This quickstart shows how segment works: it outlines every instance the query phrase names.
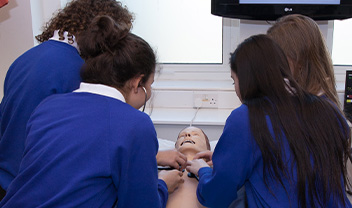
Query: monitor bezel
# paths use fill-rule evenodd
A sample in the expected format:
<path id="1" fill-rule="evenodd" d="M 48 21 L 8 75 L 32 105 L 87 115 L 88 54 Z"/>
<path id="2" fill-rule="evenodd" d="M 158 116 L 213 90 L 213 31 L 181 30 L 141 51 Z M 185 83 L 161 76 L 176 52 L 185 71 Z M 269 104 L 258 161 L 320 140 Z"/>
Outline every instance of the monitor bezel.
<path id="1" fill-rule="evenodd" d="M 215 15 L 230 18 L 254 20 L 265 20 L 269 21 L 278 19 L 279 17 L 291 14 L 300 14 L 308 16 L 315 20 L 329 20 L 338 19 L 340 20 L 350 18 L 352 17 L 352 0 L 341 0 L 339 4 L 273 4 L 240 4 L 238 0 L 211 0 L 211 13 Z"/>

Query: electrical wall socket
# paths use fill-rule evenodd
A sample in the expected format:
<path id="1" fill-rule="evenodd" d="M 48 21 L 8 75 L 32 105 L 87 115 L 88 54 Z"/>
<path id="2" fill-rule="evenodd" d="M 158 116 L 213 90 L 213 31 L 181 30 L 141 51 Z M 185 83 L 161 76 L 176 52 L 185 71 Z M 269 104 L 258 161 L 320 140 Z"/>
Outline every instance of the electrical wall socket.
<path id="1" fill-rule="evenodd" d="M 193 94 L 194 102 L 194 108 L 218 108 L 218 94 L 216 93 L 195 92 L 194 92 Z"/>

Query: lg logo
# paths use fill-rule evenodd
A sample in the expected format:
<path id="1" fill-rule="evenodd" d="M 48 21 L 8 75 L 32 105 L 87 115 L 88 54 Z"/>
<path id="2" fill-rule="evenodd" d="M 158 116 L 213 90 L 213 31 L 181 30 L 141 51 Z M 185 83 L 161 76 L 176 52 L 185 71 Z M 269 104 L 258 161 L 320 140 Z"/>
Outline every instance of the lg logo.
<path id="1" fill-rule="evenodd" d="M 292 12 L 293 11 L 292 8 L 286 8 L 288 7 L 284 8 L 284 11 L 287 12 Z"/>

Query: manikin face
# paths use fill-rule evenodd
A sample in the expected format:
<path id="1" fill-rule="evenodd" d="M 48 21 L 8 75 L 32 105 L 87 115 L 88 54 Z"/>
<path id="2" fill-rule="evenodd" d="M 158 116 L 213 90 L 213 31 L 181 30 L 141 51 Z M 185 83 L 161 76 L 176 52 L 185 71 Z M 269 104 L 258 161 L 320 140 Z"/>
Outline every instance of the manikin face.
<path id="1" fill-rule="evenodd" d="M 240 100 L 242 101 L 240 93 L 239 82 L 238 78 L 236 74 L 237 73 L 234 73 L 231 69 L 231 78 L 233 79 L 236 93 Z"/>
<path id="2" fill-rule="evenodd" d="M 183 152 L 183 151 L 192 149 L 196 152 L 199 152 L 207 150 L 207 144 L 205 136 L 201 130 L 199 128 L 195 127 L 187 127 L 179 133 L 178 138 L 176 142 L 175 147 L 178 151 Z"/>

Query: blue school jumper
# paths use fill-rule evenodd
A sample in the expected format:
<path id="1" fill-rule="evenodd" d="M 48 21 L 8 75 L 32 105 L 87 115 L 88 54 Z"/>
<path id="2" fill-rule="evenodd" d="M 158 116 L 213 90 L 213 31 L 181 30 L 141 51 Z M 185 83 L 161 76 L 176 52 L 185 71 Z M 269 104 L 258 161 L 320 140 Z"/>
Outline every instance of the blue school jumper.
<path id="1" fill-rule="evenodd" d="M 158 142 L 154 126 L 148 115 L 113 97 L 87 92 L 74 92 L 69 94 L 54 95 L 43 101 L 34 112 L 28 123 L 26 145 L 23 158 L 18 175 L 10 185 L 0 207 L 113 207 L 117 201 L 118 207 L 127 208 L 150 208 L 165 207 L 168 196 L 167 186 L 164 181 L 158 179 L 156 156 L 158 149 Z"/>
<path id="2" fill-rule="evenodd" d="M 6 190 L 13 178 L 17 175 L 24 148 L 25 138 L 25 130 L 27 122 L 32 112 L 43 99 L 53 94 L 71 92 L 79 87 L 80 80 L 80 71 L 83 61 L 76 48 L 66 43 L 52 40 L 49 40 L 29 50 L 19 57 L 10 67 L 5 78 L 4 91 L 4 96 L 0 105 L 0 115 L 2 115 L 0 126 L 0 186 Z"/>
<path id="3" fill-rule="evenodd" d="M 229 206 L 237 197 L 237 192 L 244 184 L 248 203 L 248 207 L 268 208 L 299 207 L 298 202 L 296 186 L 296 168 L 293 167 L 294 182 L 292 184 L 286 179 L 282 177 L 286 190 L 280 184 L 268 175 L 268 183 L 271 190 L 270 192 L 264 184 L 263 175 L 263 161 L 261 152 L 250 131 L 249 114 L 247 105 L 242 105 L 234 110 L 228 118 L 225 125 L 223 133 L 218 142 L 212 158 L 213 162 L 213 169 L 206 167 L 200 169 L 198 173 L 199 175 L 199 184 L 197 190 L 197 196 L 202 205 L 209 207 L 220 208 Z M 287 164 L 291 164 L 288 160 L 292 161 L 293 157 L 290 153 L 288 143 L 284 141 L 285 155 Z M 345 200 L 346 206 L 339 200 L 336 207 L 352 207 L 345 194 Z M 336 208 L 332 197 L 327 207 Z M 266 119 L 271 133 L 272 129 L 270 119 Z"/>

